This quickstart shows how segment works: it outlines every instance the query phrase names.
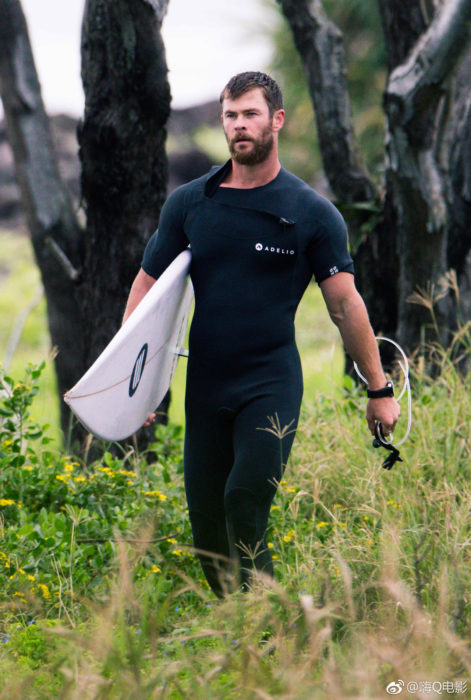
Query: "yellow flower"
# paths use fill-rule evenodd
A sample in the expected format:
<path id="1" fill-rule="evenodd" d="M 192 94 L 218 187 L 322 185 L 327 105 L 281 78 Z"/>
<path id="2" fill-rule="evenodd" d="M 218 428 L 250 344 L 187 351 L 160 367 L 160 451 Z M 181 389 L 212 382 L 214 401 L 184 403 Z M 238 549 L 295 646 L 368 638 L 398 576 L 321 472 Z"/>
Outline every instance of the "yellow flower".
<path id="1" fill-rule="evenodd" d="M 56 480 L 67 483 L 66 482 L 68 481 L 67 477 L 63 474 L 60 474 L 56 475 Z"/>
<path id="2" fill-rule="evenodd" d="M 151 568 L 151 572 L 156 573 L 160 573 L 161 571 L 161 569 L 156 565 L 152 565 Z"/>
<path id="3" fill-rule="evenodd" d="M 269 549 L 272 549 L 274 546 L 275 545 L 271 542 L 268 542 L 267 545 Z"/>
<path id="4" fill-rule="evenodd" d="M 22 469 L 26 471 L 31 471 L 33 470 L 33 466 L 31 465 L 24 465 L 23 464 Z"/>
<path id="5" fill-rule="evenodd" d="M 70 462 L 66 462 L 64 466 L 64 471 L 65 473 L 69 473 L 73 472 L 74 468 L 74 464 Z"/>
<path id="6" fill-rule="evenodd" d="M 29 574 L 27 574 L 27 576 L 28 580 L 33 581 L 35 581 L 36 580 L 34 576 L 35 575 Z"/>
<path id="7" fill-rule="evenodd" d="M 155 497 L 162 501 L 168 500 L 167 499 L 166 495 L 165 495 L 158 490 L 153 490 L 155 491 L 143 491 L 143 494 L 149 497 Z"/>
<path id="8" fill-rule="evenodd" d="M 325 527 L 329 525 L 329 522 L 324 521 L 320 521 L 320 522 L 316 524 L 316 529 L 320 529 Z"/>
<path id="9" fill-rule="evenodd" d="M 276 505 L 272 506 L 271 510 L 273 511 L 278 510 L 280 510 L 280 506 L 279 505 Z"/>
<path id="10" fill-rule="evenodd" d="M 119 471 L 119 474 L 126 476 L 133 477 L 131 478 L 136 478 L 136 473 L 133 471 L 123 469 Z"/>
<path id="11" fill-rule="evenodd" d="M 173 538 L 168 538 L 166 541 L 171 544 L 176 544 L 177 541 Z"/>
<path id="12" fill-rule="evenodd" d="M 15 501 L 12 499 L 0 499 L 0 506 L 4 506 L 15 505 Z"/>
<path id="13" fill-rule="evenodd" d="M 294 487 L 287 487 L 286 490 L 288 493 L 292 493 L 296 492 L 296 488 Z"/>
<path id="14" fill-rule="evenodd" d="M 98 471 L 103 473 L 110 477 L 114 477 L 115 475 L 115 474 L 111 468 L 107 467 L 100 467 L 99 466 Z"/>
<path id="15" fill-rule="evenodd" d="M 387 505 L 390 505 L 395 508 L 399 508 L 403 507 L 401 505 L 396 503 L 392 500 L 388 500 L 387 503 Z"/>
<path id="16" fill-rule="evenodd" d="M 47 586 L 44 584 L 39 583 L 37 586 L 38 591 L 40 591 L 43 597 L 43 598 L 48 599 L 50 598 L 50 592 Z"/>
<path id="17" fill-rule="evenodd" d="M 181 557 L 179 556 L 183 556 L 183 554 L 182 550 L 176 549 L 178 550 L 173 550 L 171 553 L 176 556 Z"/>
<path id="18" fill-rule="evenodd" d="M 290 529 L 287 533 L 283 538 L 283 541 L 287 543 L 291 541 L 293 539 L 295 532 L 293 529 Z"/>
<path id="19" fill-rule="evenodd" d="M 87 481 L 86 477 L 82 475 L 74 477 L 73 476 L 73 481 L 77 483 L 83 483 Z"/>

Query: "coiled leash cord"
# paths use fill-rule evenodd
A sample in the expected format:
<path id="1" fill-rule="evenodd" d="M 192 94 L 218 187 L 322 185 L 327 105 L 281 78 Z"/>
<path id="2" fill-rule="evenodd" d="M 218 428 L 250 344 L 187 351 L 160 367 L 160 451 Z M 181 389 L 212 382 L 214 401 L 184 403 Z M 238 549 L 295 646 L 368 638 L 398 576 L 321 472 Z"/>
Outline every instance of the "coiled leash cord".
<path id="1" fill-rule="evenodd" d="M 398 360 L 404 379 L 402 389 L 397 399 L 398 403 L 407 391 L 407 426 L 405 434 L 399 442 L 394 444 L 392 440 L 388 441 L 384 435 L 382 429 L 382 425 L 379 421 L 375 427 L 375 438 L 373 441 L 373 447 L 376 448 L 382 447 L 391 452 L 381 466 L 389 471 L 397 461 L 403 462 L 398 449 L 405 441 L 409 435 L 412 423 L 412 403 L 409 373 L 409 362 L 402 348 L 392 339 L 385 337 L 375 337 L 378 342 L 385 341 L 391 343 L 399 352 L 402 358 L 402 362 Z M 357 374 L 363 382 L 367 385 L 368 383 L 366 379 L 361 373 L 355 361 L 353 365 Z"/>

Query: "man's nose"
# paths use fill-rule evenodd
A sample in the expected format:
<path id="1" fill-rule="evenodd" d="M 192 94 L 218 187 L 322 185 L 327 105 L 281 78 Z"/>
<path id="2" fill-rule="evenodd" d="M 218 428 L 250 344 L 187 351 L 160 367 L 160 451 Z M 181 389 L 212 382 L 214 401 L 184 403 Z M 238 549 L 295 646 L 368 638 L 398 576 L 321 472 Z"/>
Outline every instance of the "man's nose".
<path id="1" fill-rule="evenodd" d="M 235 129 L 240 130 L 244 129 L 246 128 L 245 121 L 244 117 L 241 115 L 242 116 L 238 116 L 235 121 Z"/>

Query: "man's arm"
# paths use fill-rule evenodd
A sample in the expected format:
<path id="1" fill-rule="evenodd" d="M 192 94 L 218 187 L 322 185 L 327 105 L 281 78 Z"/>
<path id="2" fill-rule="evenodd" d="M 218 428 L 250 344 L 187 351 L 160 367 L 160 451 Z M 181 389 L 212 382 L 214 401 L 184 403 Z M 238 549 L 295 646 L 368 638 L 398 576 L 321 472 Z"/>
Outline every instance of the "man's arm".
<path id="1" fill-rule="evenodd" d="M 339 329 L 346 351 L 358 365 L 361 372 L 368 382 L 368 388 L 374 390 L 382 388 L 386 385 L 386 378 L 381 363 L 378 347 L 365 305 L 355 286 L 353 274 L 345 272 L 340 272 L 320 282 L 320 287 L 330 315 L 333 321 Z M 370 399 L 367 406 L 366 417 L 370 431 L 374 434 L 376 423 L 381 421 L 385 434 L 392 432 L 397 421 L 400 410 L 397 401 L 392 397 L 376 399 Z"/>
<path id="2" fill-rule="evenodd" d="M 124 323 L 156 281 L 156 279 L 149 275 L 141 268 L 138 273 L 133 283 L 129 294 L 124 313 L 122 323 Z"/>

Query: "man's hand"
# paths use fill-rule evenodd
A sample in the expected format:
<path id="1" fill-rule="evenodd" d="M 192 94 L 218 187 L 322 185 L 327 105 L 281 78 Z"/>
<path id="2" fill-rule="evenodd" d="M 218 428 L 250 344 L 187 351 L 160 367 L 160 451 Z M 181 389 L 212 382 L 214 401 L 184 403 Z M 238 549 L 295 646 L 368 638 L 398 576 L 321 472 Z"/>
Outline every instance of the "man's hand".
<path id="1" fill-rule="evenodd" d="M 398 419 L 400 412 L 400 407 L 395 398 L 391 397 L 383 397 L 385 398 L 369 399 L 366 410 L 366 418 L 370 432 L 375 436 L 375 427 L 379 421 L 382 425 L 382 432 L 385 437 L 393 431 Z"/>
<path id="2" fill-rule="evenodd" d="M 151 425 L 155 422 L 156 414 L 154 413 L 149 413 L 146 421 L 143 425 L 142 427 L 147 427 Z"/>

